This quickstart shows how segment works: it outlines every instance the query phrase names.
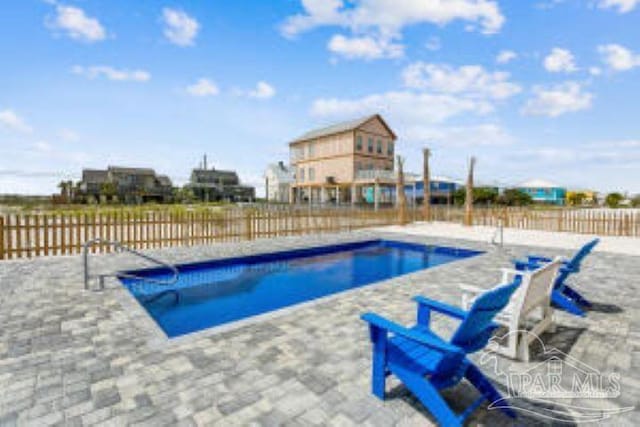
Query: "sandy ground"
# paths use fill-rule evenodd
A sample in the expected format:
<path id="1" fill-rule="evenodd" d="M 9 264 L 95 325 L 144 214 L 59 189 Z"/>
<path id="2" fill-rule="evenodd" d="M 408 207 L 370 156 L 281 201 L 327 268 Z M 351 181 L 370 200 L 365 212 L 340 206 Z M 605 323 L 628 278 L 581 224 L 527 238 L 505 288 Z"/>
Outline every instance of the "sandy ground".
<path id="1" fill-rule="evenodd" d="M 452 238 L 486 242 L 490 243 L 496 232 L 496 228 L 483 226 L 465 227 L 459 224 L 444 222 L 437 222 L 427 223 L 419 222 L 402 227 L 398 226 L 379 227 L 378 230 L 414 235 Z M 580 234 L 504 228 L 504 245 L 516 245 L 539 246 L 567 249 L 576 249 L 588 241 L 598 236 L 586 234 Z M 608 252 L 640 256 L 640 238 L 611 236 L 602 236 L 600 244 L 594 250 L 598 252 Z"/>

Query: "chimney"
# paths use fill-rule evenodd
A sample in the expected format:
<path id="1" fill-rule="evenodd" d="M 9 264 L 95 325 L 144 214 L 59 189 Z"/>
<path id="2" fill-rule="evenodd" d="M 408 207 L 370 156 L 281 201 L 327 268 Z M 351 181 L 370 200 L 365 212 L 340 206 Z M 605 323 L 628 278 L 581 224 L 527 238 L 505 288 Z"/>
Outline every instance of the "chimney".
<path id="1" fill-rule="evenodd" d="M 284 170 L 285 169 L 284 164 L 284 162 L 283 161 L 279 161 L 278 164 L 280 168 L 280 169 Z"/>

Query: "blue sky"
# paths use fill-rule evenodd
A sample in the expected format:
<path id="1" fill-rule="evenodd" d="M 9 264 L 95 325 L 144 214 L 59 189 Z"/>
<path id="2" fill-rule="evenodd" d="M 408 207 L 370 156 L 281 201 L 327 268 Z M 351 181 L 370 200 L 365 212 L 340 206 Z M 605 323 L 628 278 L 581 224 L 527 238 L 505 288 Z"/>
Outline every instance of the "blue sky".
<path id="1" fill-rule="evenodd" d="M 571 187 L 640 192 L 640 123 L 637 104 L 640 93 L 640 0 L 541 0 L 525 1 L 485 0 L 246 0 L 242 1 L 4 0 L 0 20 L 0 193 L 53 193 L 60 179 L 79 179 L 82 167 L 103 168 L 107 165 L 148 166 L 171 176 L 176 184 L 184 183 L 205 152 L 215 167 L 237 169 L 243 181 L 261 187 L 265 164 L 289 158 L 287 142 L 308 129 L 379 111 L 399 136 L 398 150 L 407 160 L 407 169 L 418 172 L 421 168 L 420 149 L 426 145 L 433 150 L 432 167 L 436 174 L 463 178 L 467 157 L 476 155 L 480 181 L 513 184 L 532 178 L 543 178 Z"/>

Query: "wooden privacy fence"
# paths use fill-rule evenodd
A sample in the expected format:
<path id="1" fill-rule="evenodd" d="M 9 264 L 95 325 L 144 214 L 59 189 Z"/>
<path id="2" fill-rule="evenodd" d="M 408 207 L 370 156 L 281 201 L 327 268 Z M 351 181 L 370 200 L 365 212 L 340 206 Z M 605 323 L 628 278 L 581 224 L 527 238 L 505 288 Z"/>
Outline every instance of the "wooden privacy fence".
<path id="1" fill-rule="evenodd" d="M 173 210 L 168 208 L 146 210 L 132 209 L 70 213 L 16 214 L 0 216 L 0 260 L 40 256 L 79 254 L 84 242 L 96 238 L 116 240 L 133 249 L 146 249 L 179 246 L 204 245 L 215 243 L 317 233 L 347 231 L 367 227 L 397 224 L 398 210 L 391 208 L 376 210 L 361 208 L 340 208 L 260 206 L 245 208 L 222 208 Z M 474 208 L 473 224 L 496 227 L 502 222 L 505 227 L 550 231 L 560 231 L 601 235 L 640 237 L 640 210 L 573 209 L 543 210 L 521 208 Z M 462 223 L 465 210 L 455 207 L 433 206 L 430 220 Z M 423 220 L 421 207 L 408 208 L 409 220 L 414 221 Z M 106 245 L 92 247 L 92 252 L 109 252 L 113 249 Z"/>
<path id="2" fill-rule="evenodd" d="M 605 236 L 619 236 L 640 237 L 640 209 L 552 209 L 544 210 L 528 208 L 482 208 L 474 207 L 473 216 L 473 225 L 496 227 L 502 223 L 505 227 L 534 230 L 561 232 L 567 232 Z M 462 223 L 464 216 L 464 210 L 460 208 L 437 206 L 431 208 L 431 221 L 440 221 Z"/>
<path id="3" fill-rule="evenodd" d="M 141 211 L 136 209 L 103 212 L 26 214 L 0 216 L 0 260 L 40 256 L 80 254 L 84 242 L 97 238 L 117 241 L 133 249 L 145 249 L 180 246 L 203 245 L 220 242 L 229 242 L 254 239 L 317 233 L 346 231 L 367 227 L 394 224 L 397 218 L 397 211 L 393 209 L 378 210 L 358 209 L 269 207 L 260 208 L 206 209 L 172 211 L 168 209 Z M 90 249 L 94 252 L 111 252 L 113 247 L 96 245 Z"/>

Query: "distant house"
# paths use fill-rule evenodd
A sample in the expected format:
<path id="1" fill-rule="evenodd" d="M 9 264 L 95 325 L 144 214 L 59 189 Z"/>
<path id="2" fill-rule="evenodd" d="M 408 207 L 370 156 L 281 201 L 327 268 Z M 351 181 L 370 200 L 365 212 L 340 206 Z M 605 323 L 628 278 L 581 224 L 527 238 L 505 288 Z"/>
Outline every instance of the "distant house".
<path id="1" fill-rule="evenodd" d="M 589 206 L 598 204 L 598 194 L 595 190 L 579 189 L 575 190 L 568 190 L 566 193 L 566 200 L 569 205 L 571 200 L 578 200 L 579 196 L 581 199 L 581 205 L 585 205 Z"/>
<path id="2" fill-rule="evenodd" d="M 538 179 L 521 183 L 517 187 L 517 189 L 529 195 L 535 203 L 539 203 L 557 205 L 566 205 L 566 188 L 551 182 L 539 179 Z"/>
<path id="3" fill-rule="evenodd" d="M 215 201 L 250 202 L 255 199 L 255 188 L 250 186 L 242 185 L 236 171 L 218 170 L 214 168 L 208 169 L 205 161 L 201 167 L 193 169 L 191 173 L 190 180 L 186 187 L 192 190 L 196 198 L 204 202 Z"/>
<path id="4" fill-rule="evenodd" d="M 387 193 L 395 184 L 394 160 L 396 136 L 380 115 L 376 114 L 354 120 L 340 123 L 307 132 L 289 143 L 291 164 L 294 168 L 296 181 L 292 184 L 291 202 L 334 202 L 339 203 L 349 200 L 353 203 L 361 202 L 364 194 L 374 188 L 379 191 L 372 191 L 378 202 L 380 196 Z"/>
<path id="5" fill-rule="evenodd" d="M 430 178 L 431 204 L 440 205 L 454 204 L 454 193 L 459 189 L 463 187 L 463 183 L 454 179 L 442 176 L 434 176 Z M 424 201 L 424 181 L 421 175 L 407 173 L 405 176 L 405 193 L 407 200 L 410 204 L 422 204 Z M 368 203 L 373 203 L 373 191 L 367 191 L 365 198 Z M 395 188 L 391 188 L 392 197 L 395 197 Z"/>
<path id="6" fill-rule="evenodd" d="M 127 167 L 109 166 L 106 170 L 84 169 L 82 173 L 82 180 L 79 186 L 81 195 L 86 199 L 92 198 L 96 200 L 107 199 L 116 199 L 128 203 L 142 203 L 151 201 L 160 202 L 169 202 L 172 197 L 172 182 L 166 175 L 157 175 L 153 169 Z"/>
<path id="7" fill-rule="evenodd" d="M 295 175 L 292 168 L 284 164 L 281 160 L 280 162 L 268 165 L 264 174 L 265 182 L 266 199 L 270 202 L 283 203 L 289 202 L 291 186 L 295 181 Z"/>

